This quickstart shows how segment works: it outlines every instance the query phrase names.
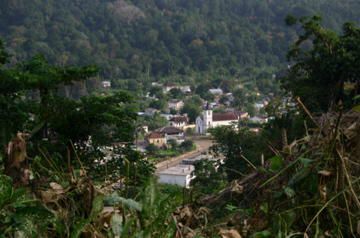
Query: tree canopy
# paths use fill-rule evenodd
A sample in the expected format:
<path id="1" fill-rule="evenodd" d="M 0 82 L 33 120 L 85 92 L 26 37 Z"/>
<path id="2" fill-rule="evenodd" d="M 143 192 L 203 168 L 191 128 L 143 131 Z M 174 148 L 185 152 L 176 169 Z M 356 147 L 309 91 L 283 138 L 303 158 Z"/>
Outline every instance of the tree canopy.
<path id="1" fill-rule="evenodd" d="M 175 75 L 188 75 L 197 71 L 210 74 L 221 68 L 225 74 L 234 74 L 242 68 L 247 67 L 273 66 L 285 63 L 287 49 L 290 43 L 295 39 L 298 32 L 296 28 L 286 28 L 283 20 L 289 13 L 299 17 L 318 13 L 328 17 L 324 21 L 327 26 L 335 30 L 341 30 L 340 22 L 349 21 L 359 22 L 359 6 L 356 1 L 345 0 L 341 1 L 295 0 L 285 1 L 281 0 L 263 1 L 233 0 L 224 1 L 220 0 L 203 1 L 197 0 L 184 1 L 180 0 L 169 1 L 159 0 L 142 1 L 108 0 L 75 1 L 69 0 L 58 1 L 52 0 L 12 0 L 0 2 L 0 37 L 4 38 L 16 62 L 28 59 L 39 53 L 43 54 L 52 64 L 63 65 L 86 65 L 92 63 L 99 65 L 101 69 L 100 74 L 105 77 L 115 79 L 132 79 L 140 77 L 159 77 Z"/>
<path id="2" fill-rule="evenodd" d="M 360 93 L 359 77 L 360 73 L 360 50 L 359 46 L 360 42 L 360 28 L 351 23 L 344 24 L 341 35 L 335 32 L 322 26 L 320 17 L 315 16 L 311 18 L 304 18 L 300 19 L 303 30 L 302 34 L 290 50 L 288 56 L 294 63 L 289 71 L 289 74 L 284 78 L 283 83 L 284 88 L 291 91 L 295 97 L 300 97 L 307 107 L 314 111 L 327 111 L 337 105 L 340 101 L 348 107 L 352 104 L 354 97 Z"/>

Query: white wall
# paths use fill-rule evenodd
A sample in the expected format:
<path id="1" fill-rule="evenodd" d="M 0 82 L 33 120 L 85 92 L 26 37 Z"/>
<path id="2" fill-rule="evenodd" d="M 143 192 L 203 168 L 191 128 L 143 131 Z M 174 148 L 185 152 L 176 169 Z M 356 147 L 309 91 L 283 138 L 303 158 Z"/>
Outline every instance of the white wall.
<path id="1" fill-rule="evenodd" d="M 195 129 L 197 134 L 203 134 L 204 132 L 203 120 L 199 117 L 197 117 L 196 121 L 196 125 Z"/>
<path id="2" fill-rule="evenodd" d="M 175 122 L 171 121 L 170 124 L 170 126 L 173 126 L 178 128 L 182 128 L 187 124 L 184 122 Z"/>
<path id="3" fill-rule="evenodd" d="M 236 123 L 237 121 L 230 120 L 228 121 L 213 121 L 212 126 L 212 127 L 223 126 L 229 126 L 233 124 L 234 122 Z"/>
<path id="4" fill-rule="evenodd" d="M 182 175 L 168 174 L 164 174 L 160 173 L 158 177 L 159 177 L 159 183 L 171 184 L 176 185 L 180 185 L 178 186 L 189 188 L 191 179 L 191 175 Z"/>

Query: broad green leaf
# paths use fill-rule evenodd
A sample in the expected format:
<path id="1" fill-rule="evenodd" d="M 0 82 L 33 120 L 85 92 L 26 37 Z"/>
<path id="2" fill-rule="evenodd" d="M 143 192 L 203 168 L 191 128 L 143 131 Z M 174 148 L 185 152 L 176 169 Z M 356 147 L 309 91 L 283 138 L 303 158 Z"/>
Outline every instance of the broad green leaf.
<path id="1" fill-rule="evenodd" d="M 118 205 L 121 201 L 121 196 L 119 196 L 117 192 L 115 192 L 110 195 L 105 197 L 104 202 L 107 206 L 114 206 Z"/>
<path id="2" fill-rule="evenodd" d="M 266 214 L 267 214 L 269 210 L 268 203 L 263 203 L 262 205 L 261 203 L 260 210 L 262 211 Z"/>
<path id="3" fill-rule="evenodd" d="M 81 234 L 86 225 L 90 223 L 89 219 L 80 219 L 80 220 L 76 222 L 72 228 L 71 234 L 70 237 L 72 238 L 76 238 L 80 237 Z"/>
<path id="4" fill-rule="evenodd" d="M 122 204 L 129 208 L 133 210 L 140 211 L 142 211 L 142 205 L 134 200 L 130 199 L 121 198 L 121 200 Z"/>
<path id="5" fill-rule="evenodd" d="M 307 178 L 311 171 L 310 170 L 308 167 L 306 167 L 296 172 L 290 180 L 289 179 L 288 185 L 291 186 L 292 186 L 306 178 Z"/>
<path id="6" fill-rule="evenodd" d="M 270 231 L 266 230 L 263 231 L 254 233 L 255 234 L 251 235 L 251 238 L 265 238 L 272 237 L 272 235 Z"/>
<path id="7" fill-rule="evenodd" d="M 114 235 L 115 236 L 119 236 L 119 238 L 123 230 L 123 220 L 122 216 L 118 214 L 114 214 L 111 218 L 111 228 Z"/>
<path id="8" fill-rule="evenodd" d="M 356 105 L 356 106 L 351 109 L 356 112 L 360 112 L 360 105 Z"/>
<path id="9" fill-rule="evenodd" d="M 283 221 L 285 222 L 288 228 L 289 228 L 293 225 L 296 220 L 296 214 L 295 212 L 290 210 L 290 211 L 285 212 L 282 216 Z"/>
<path id="10" fill-rule="evenodd" d="M 360 95 L 356 95 L 353 99 L 354 100 L 359 100 L 360 99 Z"/>
<path id="11" fill-rule="evenodd" d="M 92 206 L 91 214 L 90 215 L 90 219 L 94 219 L 98 214 L 102 212 L 104 205 L 103 200 L 104 202 L 104 198 L 103 195 L 98 195 L 100 196 L 96 196 L 93 201 Z"/>
<path id="12" fill-rule="evenodd" d="M 296 195 L 295 191 L 291 188 L 290 187 L 286 187 L 284 190 L 284 192 L 288 198 L 292 198 Z"/>
<path id="13" fill-rule="evenodd" d="M 226 210 L 230 211 L 234 211 L 238 209 L 238 207 L 230 204 L 227 204 L 225 208 Z"/>
<path id="14" fill-rule="evenodd" d="M 300 158 L 300 160 L 299 160 L 301 164 L 305 167 L 307 167 L 314 161 L 309 159 L 304 158 Z"/>
<path id="15" fill-rule="evenodd" d="M 114 206 L 117 205 L 122 204 L 127 207 L 133 210 L 141 211 L 142 209 L 142 205 L 134 200 L 130 199 L 127 199 L 120 196 L 115 192 L 105 199 L 105 203 L 108 205 Z"/>
<path id="16" fill-rule="evenodd" d="M 11 179 L 11 178 L 8 177 L 3 175 L 0 175 L 0 209 L 10 200 L 12 196 L 13 190 Z"/>
<path id="17" fill-rule="evenodd" d="M 284 163 L 283 158 L 282 158 L 279 156 L 275 156 L 271 158 L 270 159 L 270 170 L 274 172 L 278 171 L 283 167 Z"/>

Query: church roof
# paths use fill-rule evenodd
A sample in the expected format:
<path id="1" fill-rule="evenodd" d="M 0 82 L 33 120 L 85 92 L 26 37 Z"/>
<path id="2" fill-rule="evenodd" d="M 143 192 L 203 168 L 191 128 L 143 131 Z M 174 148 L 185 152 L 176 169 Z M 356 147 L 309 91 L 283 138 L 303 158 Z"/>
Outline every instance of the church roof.
<path id="1" fill-rule="evenodd" d="M 227 112 L 225 113 L 213 113 L 213 121 L 235 121 L 239 119 L 237 115 L 233 112 Z"/>

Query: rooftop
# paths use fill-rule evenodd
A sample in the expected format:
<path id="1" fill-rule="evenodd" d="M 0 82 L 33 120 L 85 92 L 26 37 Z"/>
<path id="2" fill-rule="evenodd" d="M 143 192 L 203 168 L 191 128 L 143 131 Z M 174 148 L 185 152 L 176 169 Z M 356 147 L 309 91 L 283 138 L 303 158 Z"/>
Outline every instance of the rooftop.
<path id="1" fill-rule="evenodd" d="M 159 132 L 151 132 L 148 136 L 147 138 L 149 139 L 153 139 L 164 138 L 164 134 Z"/>
<path id="2" fill-rule="evenodd" d="M 172 118 L 171 117 L 170 121 L 180 123 L 184 122 L 188 122 L 188 118 L 185 116 L 176 116 Z"/>
<path id="3" fill-rule="evenodd" d="M 176 85 L 176 84 L 169 82 L 168 82 L 163 85 L 166 87 L 175 87 Z"/>
<path id="4" fill-rule="evenodd" d="M 175 127 L 169 126 L 171 127 L 164 127 L 157 130 L 157 132 L 161 133 L 170 134 L 170 135 L 183 133 L 183 130 L 179 129 Z"/>
<path id="5" fill-rule="evenodd" d="M 223 90 L 219 88 L 211 88 L 213 89 L 209 89 L 209 92 L 212 94 L 223 94 Z"/>
<path id="6" fill-rule="evenodd" d="M 160 175 L 181 175 L 185 176 L 186 175 L 190 175 L 195 169 L 196 168 L 192 165 L 176 165 L 178 166 L 171 167 L 165 170 L 158 173 Z"/>
<path id="7" fill-rule="evenodd" d="M 238 115 L 235 114 L 237 113 L 231 112 L 227 112 L 225 113 L 213 113 L 213 121 L 234 121 L 239 119 Z"/>
<path id="8" fill-rule="evenodd" d="M 168 103 L 181 103 L 184 101 L 176 99 L 172 99 L 168 101 L 170 102 Z"/>

